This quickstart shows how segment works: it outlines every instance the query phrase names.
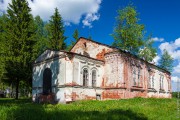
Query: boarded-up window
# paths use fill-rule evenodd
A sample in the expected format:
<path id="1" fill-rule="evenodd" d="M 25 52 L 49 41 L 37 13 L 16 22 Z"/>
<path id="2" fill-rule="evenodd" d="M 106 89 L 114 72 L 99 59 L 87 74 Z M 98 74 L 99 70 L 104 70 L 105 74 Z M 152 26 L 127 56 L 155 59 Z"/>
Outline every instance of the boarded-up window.
<path id="1" fill-rule="evenodd" d="M 52 73 L 50 68 L 46 68 L 44 71 L 43 76 L 43 94 L 47 95 L 48 94 L 52 92 L 52 88 L 51 84 L 52 78 Z"/>
<path id="2" fill-rule="evenodd" d="M 92 73 L 92 86 L 95 87 L 96 87 L 96 70 L 93 70 Z"/>
<path id="3" fill-rule="evenodd" d="M 88 84 L 88 70 L 89 69 L 85 68 L 83 70 L 83 86 L 87 86 Z"/>

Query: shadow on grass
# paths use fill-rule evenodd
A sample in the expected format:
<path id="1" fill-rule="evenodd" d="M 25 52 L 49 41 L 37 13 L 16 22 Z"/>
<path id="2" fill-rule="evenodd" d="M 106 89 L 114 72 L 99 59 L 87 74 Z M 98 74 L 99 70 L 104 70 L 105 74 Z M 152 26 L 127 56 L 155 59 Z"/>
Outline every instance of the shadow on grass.
<path id="1" fill-rule="evenodd" d="M 130 110 L 114 109 L 116 110 L 111 110 L 107 112 L 93 111 L 60 111 L 56 113 L 56 116 L 59 116 L 53 120 L 58 120 L 58 118 L 65 120 L 88 120 L 86 119 L 91 120 L 147 120 L 147 117 L 142 114 L 137 114 L 133 112 Z M 54 113 L 49 113 L 50 116 L 53 116 Z"/>
<path id="2" fill-rule="evenodd" d="M 1 98 L 0 101 L 0 106 L 2 104 L 6 105 L 7 104 L 22 104 L 31 103 L 32 99 L 31 101 L 31 98 L 18 99 L 19 100 L 17 100 L 13 98 Z"/>
<path id="3" fill-rule="evenodd" d="M 38 104 L 34 104 L 30 103 L 27 101 L 16 101 L 16 109 L 10 109 L 7 118 L 2 120 L 5 120 L 47 120 L 147 120 L 147 117 L 143 114 L 136 113 L 129 109 L 130 110 L 114 109 L 110 110 L 106 110 L 100 111 L 101 110 L 89 111 L 85 110 L 87 109 L 79 110 L 65 110 L 61 109 L 61 106 L 44 105 Z M 2 104 L 6 106 L 7 104 L 8 103 L 4 101 L 6 104 Z M 10 103 L 11 102 L 13 103 L 13 99 L 12 101 L 10 99 Z M 0 101 L 0 105 L 2 102 L 2 101 Z"/>

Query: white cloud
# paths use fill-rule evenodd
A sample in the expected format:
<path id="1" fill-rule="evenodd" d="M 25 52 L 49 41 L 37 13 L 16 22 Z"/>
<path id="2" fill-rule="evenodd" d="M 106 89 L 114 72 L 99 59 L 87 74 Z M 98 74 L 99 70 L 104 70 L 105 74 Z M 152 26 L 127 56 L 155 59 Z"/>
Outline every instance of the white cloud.
<path id="1" fill-rule="evenodd" d="M 91 28 L 92 27 L 91 23 L 94 21 L 99 19 L 100 17 L 100 15 L 98 14 L 94 14 L 88 13 L 90 14 L 87 14 L 85 18 L 82 22 L 84 26 L 89 26 Z"/>
<path id="2" fill-rule="evenodd" d="M 157 56 L 153 59 L 153 63 L 154 61 L 156 65 L 157 64 L 160 58 L 161 57 Z"/>
<path id="3" fill-rule="evenodd" d="M 179 63 L 176 63 L 176 64 L 173 69 L 172 76 L 172 83 L 173 81 L 175 86 L 172 87 L 176 87 L 177 81 L 178 79 L 180 82 L 180 38 L 177 39 L 174 41 L 168 42 L 164 42 L 160 44 L 159 48 L 161 51 L 162 54 L 163 52 L 163 51 L 165 48 L 168 52 L 174 59 L 174 60 Z M 173 88 L 174 90 L 176 89 L 174 88 Z"/>
<path id="4" fill-rule="evenodd" d="M 29 5 L 32 10 L 32 14 L 35 15 L 33 16 L 40 15 L 42 19 L 46 21 L 50 19 L 50 16 L 52 16 L 56 7 L 58 8 L 61 15 L 63 19 L 66 23 L 66 25 L 70 25 L 71 23 L 75 24 L 79 24 L 82 20 L 83 25 L 86 26 L 92 27 L 92 22 L 99 19 L 100 16 L 98 12 L 99 12 L 100 6 L 102 0 L 33 0 L 33 2 L 30 0 L 28 0 Z M 5 10 L 7 10 L 8 3 L 12 1 L 10 0 L 4 0 L 4 3 L 0 2 L 0 11 Z"/>
<path id="5" fill-rule="evenodd" d="M 8 6 L 8 3 L 11 3 L 11 0 L 0 0 L 0 11 L 3 12 L 1 11 L 6 11 Z"/>
<path id="6" fill-rule="evenodd" d="M 151 38 L 151 40 L 158 42 L 160 42 L 164 41 L 164 38 L 163 38 L 153 37 L 155 38 Z"/>
<path id="7" fill-rule="evenodd" d="M 177 76 L 172 76 L 171 79 L 173 82 L 180 82 L 180 78 Z"/>
<path id="8" fill-rule="evenodd" d="M 172 55 L 173 58 L 179 60 L 180 62 L 180 38 L 176 39 L 173 43 L 172 41 L 170 42 L 165 42 L 160 44 L 159 48 L 161 51 L 162 53 L 165 48 L 171 56 Z"/>
<path id="9" fill-rule="evenodd" d="M 174 66 L 174 70 L 173 73 L 179 73 L 180 76 L 180 62 L 175 68 Z"/>

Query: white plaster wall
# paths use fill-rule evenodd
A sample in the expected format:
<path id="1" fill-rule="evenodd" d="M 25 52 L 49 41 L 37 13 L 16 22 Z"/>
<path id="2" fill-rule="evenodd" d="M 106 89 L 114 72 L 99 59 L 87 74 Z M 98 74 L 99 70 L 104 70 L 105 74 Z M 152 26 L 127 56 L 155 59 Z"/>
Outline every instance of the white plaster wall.
<path id="1" fill-rule="evenodd" d="M 63 59 L 65 59 L 63 58 L 61 59 L 57 59 L 46 61 L 48 62 L 39 63 L 35 65 L 34 64 L 33 71 L 33 76 L 32 74 L 33 79 L 32 84 L 33 87 L 32 94 L 34 98 L 36 95 L 37 94 L 42 93 L 43 81 L 43 73 L 46 68 L 50 68 L 52 72 L 52 92 L 54 93 L 58 93 L 59 95 L 57 88 L 57 86 L 62 85 L 63 85 L 65 80 L 64 71 L 64 64 L 65 64 Z M 56 98 L 59 99 L 59 97 Z"/>
<path id="2" fill-rule="evenodd" d="M 56 98 L 56 102 L 57 101 L 60 103 L 65 103 L 66 102 L 65 99 L 65 88 L 57 88 Z"/>
<path id="3" fill-rule="evenodd" d="M 65 64 L 66 68 L 65 66 L 66 69 L 64 70 L 66 74 L 66 76 L 65 81 L 66 79 L 65 84 L 72 83 L 73 77 L 73 62 L 69 61 L 66 61 Z"/>
<path id="4" fill-rule="evenodd" d="M 161 97 L 159 98 L 163 97 L 168 98 L 170 94 L 168 90 L 168 82 L 166 76 L 165 78 L 165 73 L 164 73 L 161 71 L 156 69 L 152 69 L 155 71 L 154 80 L 154 89 L 158 92 L 150 92 L 149 90 L 148 94 L 148 97 Z M 161 92 L 160 89 L 160 74 L 162 74 L 164 76 L 163 83 L 164 92 Z"/>
<path id="5" fill-rule="evenodd" d="M 97 93 L 96 90 L 97 89 L 89 88 L 73 88 L 73 93 L 74 91 L 77 95 L 76 100 L 90 99 L 96 99 L 96 94 L 97 94 L 101 93 L 100 94 L 102 93 L 100 92 Z"/>
<path id="6" fill-rule="evenodd" d="M 67 102 L 72 101 L 72 95 L 71 97 L 72 93 L 72 87 L 66 87 L 65 90 L 65 101 Z"/>
<path id="7" fill-rule="evenodd" d="M 80 85 L 83 85 L 83 69 L 86 68 L 88 69 L 88 76 L 89 80 L 88 78 L 89 82 L 88 80 L 88 86 L 92 86 L 92 70 L 96 70 L 97 74 L 96 72 L 96 87 L 100 87 L 102 82 L 102 78 L 104 73 L 104 68 L 102 64 L 98 64 L 98 63 L 91 61 L 93 60 L 87 59 L 89 60 L 84 59 L 83 61 L 83 59 L 79 59 L 75 57 L 73 61 L 74 64 L 77 64 L 73 66 L 75 66 L 77 67 L 70 70 L 74 70 L 73 69 L 78 71 L 73 71 L 74 75 L 74 78 L 78 78 L 73 81 Z"/>

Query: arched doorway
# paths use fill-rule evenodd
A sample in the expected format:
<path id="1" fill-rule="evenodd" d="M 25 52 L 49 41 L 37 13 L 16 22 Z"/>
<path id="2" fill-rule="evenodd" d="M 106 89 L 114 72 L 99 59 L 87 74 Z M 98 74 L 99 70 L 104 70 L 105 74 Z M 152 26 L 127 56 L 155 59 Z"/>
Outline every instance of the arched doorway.
<path id="1" fill-rule="evenodd" d="M 43 94 L 46 95 L 47 95 L 52 92 L 52 82 L 51 84 L 52 78 L 52 73 L 50 68 L 46 68 L 44 71 L 43 76 Z"/>

